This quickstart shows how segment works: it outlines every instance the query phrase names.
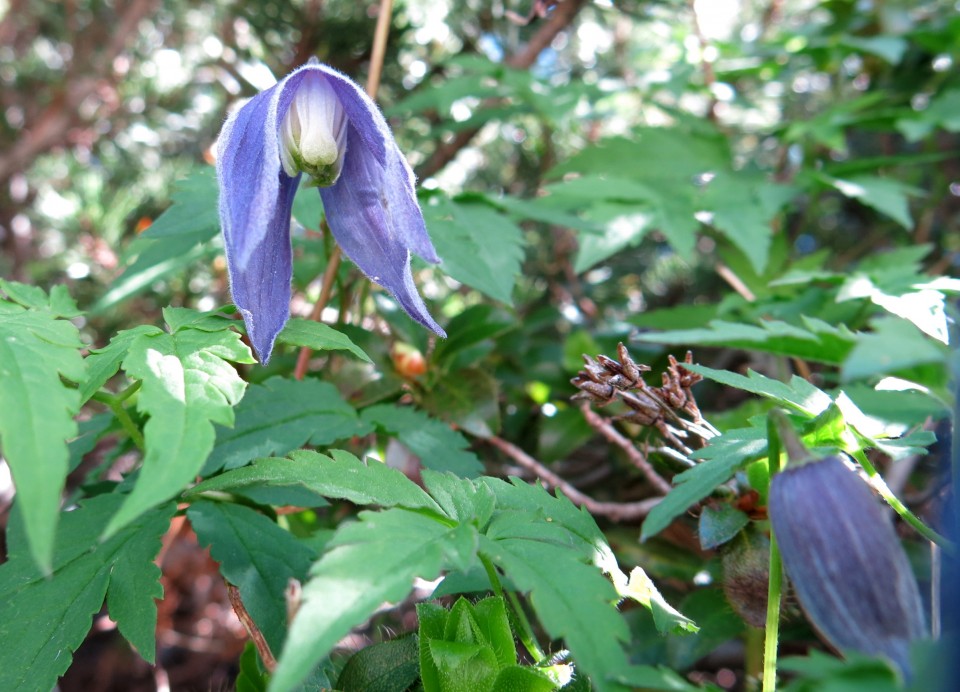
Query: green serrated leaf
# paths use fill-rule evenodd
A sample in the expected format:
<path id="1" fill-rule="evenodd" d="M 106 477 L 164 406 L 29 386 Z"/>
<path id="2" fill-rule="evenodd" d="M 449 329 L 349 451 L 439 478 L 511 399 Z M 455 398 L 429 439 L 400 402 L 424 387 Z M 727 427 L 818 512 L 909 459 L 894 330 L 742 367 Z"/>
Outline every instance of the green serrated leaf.
<path id="1" fill-rule="evenodd" d="M 484 468 L 477 457 L 466 449 L 470 445 L 462 434 L 453 430 L 446 424 L 430 417 L 426 414 L 413 408 L 382 404 L 365 409 L 361 414 L 361 419 L 393 435 L 421 460 L 425 467 L 438 471 L 449 471 L 461 477 L 470 477 L 478 475 Z"/>
<path id="2" fill-rule="evenodd" d="M 651 610 L 657 630 L 662 634 L 677 634 L 696 633 L 700 629 L 694 622 L 675 609 L 666 601 L 647 574 L 639 567 L 635 567 L 631 572 L 626 587 L 619 591 L 620 595 L 634 600 Z"/>
<path id="3" fill-rule="evenodd" d="M 82 382 L 85 377 L 85 365 L 80 354 L 81 344 L 77 328 L 68 321 L 56 318 L 49 312 L 42 310 L 27 310 L 5 303 L 10 309 L 0 312 L 0 448 L 9 465 L 17 491 L 17 511 L 25 518 L 27 534 L 34 558 L 43 569 L 50 569 L 61 493 L 68 468 L 67 440 L 77 435 L 77 425 L 73 419 L 81 405 L 79 392 L 64 385 L 61 376 L 74 382 Z"/>
<path id="4" fill-rule="evenodd" d="M 192 504 L 187 511 L 187 515 L 202 545 L 209 545 L 212 557 L 220 563 L 220 570 L 224 577 L 238 588 L 244 605 L 263 634 L 274 653 L 280 652 L 287 628 L 285 590 L 290 579 L 305 580 L 311 563 L 315 556 L 312 550 L 268 518 L 250 508 L 235 504 L 201 501 Z"/>
<path id="5" fill-rule="evenodd" d="M 344 499 L 360 505 L 374 504 L 386 507 L 399 507 L 428 510 L 440 516 L 444 514 L 440 506 L 421 489 L 401 472 L 377 461 L 363 462 L 347 452 L 333 450 L 330 457 L 316 452 L 304 450 L 291 454 L 291 459 L 259 459 L 249 466 L 226 472 L 199 484 L 189 491 L 188 496 L 210 491 L 232 491 L 261 486 L 301 486 L 326 497 Z"/>
<path id="6" fill-rule="evenodd" d="M 345 692 L 405 692 L 419 677 L 419 642 L 417 636 L 406 636 L 397 639 L 378 643 L 363 648 L 348 659 L 337 681 L 336 689 Z"/>
<path id="7" fill-rule="evenodd" d="M 646 201 L 646 208 L 652 215 L 651 225 L 661 231 L 681 256 L 688 257 L 693 253 L 696 234 L 699 224 L 695 216 L 703 207 L 696 184 L 704 174 L 718 174 L 730 170 L 730 156 L 726 140 L 715 132 L 684 127 L 636 128 L 632 139 L 617 137 L 605 139 L 569 158 L 547 174 L 552 178 L 573 173 L 586 175 L 617 176 L 642 185 L 648 193 L 638 198 Z M 616 198 L 617 192 L 604 193 L 600 191 L 597 200 Z"/>
<path id="8" fill-rule="evenodd" d="M 171 504 L 152 513 L 156 517 L 149 525 L 154 532 L 141 531 L 135 540 L 130 540 L 124 550 L 122 558 L 114 562 L 107 591 L 107 605 L 111 618 L 116 622 L 121 633 L 137 650 L 144 659 L 151 664 L 155 663 L 157 619 L 157 607 L 155 601 L 163 598 L 164 593 L 160 580 L 162 573 L 154 561 L 161 548 L 163 533 L 176 508 Z M 138 522 L 138 525 L 145 526 L 146 522 Z"/>
<path id="9" fill-rule="evenodd" d="M 532 605 L 542 625 L 552 637 L 564 639 L 577 665 L 593 680 L 595 688 L 602 691 L 628 689 L 606 677 L 629 667 L 627 657 L 620 643 L 629 640 L 629 630 L 614 604 L 617 599 L 616 591 L 599 569 L 578 559 L 577 553 L 557 544 L 529 538 L 501 538 L 497 540 L 480 535 L 480 548 L 514 583 L 519 590 L 529 592 Z M 525 523 L 532 523 L 528 514 Z"/>
<path id="10" fill-rule="evenodd" d="M 705 550 L 710 550 L 716 548 L 732 539 L 737 533 L 749 523 L 749 517 L 743 512 L 726 503 L 715 506 L 708 505 L 703 508 L 699 520 L 698 532 L 701 548 Z"/>
<path id="11" fill-rule="evenodd" d="M 639 335 L 637 341 L 675 345 L 721 345 L 725 347 L 741 348 L 836 365 L 841 364 L 856 344 L 856 336 L 845 327 L 834 327 L 818 320 L 806 320 L 806 329 L 782 321 L 764 320 L 755 325 L 721 320 L 711 320 L 705 328 L 686 329 Z"/>
<path id="12" fill-rule="evenodd" d="M 240 322 L 216 311 L 210 311 L 204 312 L 190 308 L 176 307 L 166 307 L 161 311 L 170 332 L 174 333 L 186 328 L 190 328 L 213 332 L 223 331 L 240 325 Z"/>
<path id="13" fill-rule="evenodd" d="M 167 277 L 185 268 L 202 257 L 211 255 L 218 251 L 209 241 L 217 234 L 219 227 L 217 198 L 218 192 L 216 177 L 212 168 L 197 169 L 185 179 L 177 183 L 171 206 L 158 217 L 153 224 L 134 241 L 126 254 L 137 257 L 112 284 L 110 290 L 91 308 L 91 312 L 99 313 L 147 289 L 156 281 Z"/>
<path id="14" fill-rule="evenodd" d="M 154 599 L 159 593 L 159 571 L 152 563 L 175 509 L 172 503 L 143 515 L 103 544 L 97 543 L 103 528 L 122 500 L 119 495 L 108 494 L 85 500 L 79 508 L 62 514 L 50 576 L 45 575 L 33 564 L 23 522 L 17 514 L 12 515 L 8 531 L 9 561 L 0 567 L 0 641 L 15 642 L 15 646 L 0 647 L 0 690 L 51 689 L 70 664 L 73 652 L 79 647 L 90 628 L 92 616 L 102 608 L 105 594 L 122 633 L 129 638 L 147 660 L 154 661 L 156 610 Z"/>
<path id="15" fill-rule="evenodd" d="M 712 223 L 746 256 L 757 273 L 762 273 L 766 267 L 773 233 L 772 222 L 779 211 L 798 191 L 794 188 L 768 181 L 764 175 L 754 172 L 725 172 L 718 173 L 708 184 L 704 204 L 713 214 Z"/>
<path id="16" fill-rule="evenodd" d="M 913 228 L 913 221 L 910 215 L 908 195 L 912 194 L 917 195 L 919 191 L 896 180 L 872 176 L 858 176 L 845 179 L 831 179 L 827 182 L 847 197 L 855 199 L 868 206 L 891 218 L 908 231 Z"/>
<path id="17" fill-rule="evenodd" d="M 372 428 L 370 424 L 362 422 L 354 409 L 346 403 L 333 385 L 316 379 L 296 380 L 274 377 L 260 384 L 249 386 L 242 400 L 235 408 L 235 422 L 232 428 L 217 426 L 215 446 L 204 469 L 205 476 L 221 468 L 236 468 L 258 457 L 285 454 L 308 443 L 315 446 L 327 445 L 339 440 L 368 434 Z"/>
<path id="18" fill-rule="evenodd" d="M 77 307 L 66 286 L 62 285 L 53 285 L 48 295 L 43 289 L 36 286 L 0 279 L 0 289 L 11 301 L 26 308 L 30 308 L 47 312 L 56 317 L 72 318 L 83 314 Z"/>
<path id="19" fill-rule="evenodd" d="M 687 511 L 690 506 L 711 494 L 718 486 L 727 481 L 740 469 L 766 452 L 766 428 L 748 428 L 729 431 L 719 437 L 712 439 L 709 446 L 698 452 L 698 457 L 706 460 L 674 477 L 673 482 L 676 487 L 657 504 L 643 522 L 640 541 L 648 539 L 666 528 L 674 519 Z"/>
<path id="20" fill-rule="evenodd" d="M 302 604 L 291 626 L 287 641 L 269 689 L 281 692 L 293 689 L 351 628 L 364 622 L 385 601 L 399 602 L 409 594 L 415 577 L 434 579 L 449 565 L 451 552 L 458 553 L 463 542 L 458 530 L 421 513 L 395 508 L 377 512 L 361 512 L 358 522 L 341 525 L 330 544 L 331 548 L 311 570 L 312 579 L 304 586 Z M 475 533 L 475 529 L 465 525 L 464 529 Z"/>
<path id="21" fill-rule="evenodd" d="M 908 321 L 895 318 L 880 318 L 871 323 L 875 331 L 862 334 L 856 345 L 843 364 L 841 371 L 842 380 L 847 382 L 884 374 L 891 374 L 921 365 L 945 363 L 946 349 L 922 334 L 920 330 Z"/>
<path id="22" fill-rule="evenodd" d="M 453 278 L 472 287 L 505 304 L 511 305 L 515 280 L 520 271 L 524 245 L 522 230 L 508 218 L 484 201 L 455 201 L 435 195 L 429 198 L 423 209 L 425 218 L 438 254 L 443 260 L 442 269 Z"/>
<path id="23" fill-rule="evenodd" d="M 485 526 L 492 515 L 495 507 L 495 499 L 493 494 L 487 487 L 455 476 L 449 473 L 442 474 L 425 469 L 423 473 L 424 484 L 430 494 L 442 508 L 446 515 L 460 522 L 472 522 L 480 527 Z"/>
<path id="24" fill-rule="evenodd" d="M 215 437 L 214 424 L 231 425 L 234 419 L 233 407 L 242 397 L 246 385 L 230 362 L 253 362 L 249 349 L 240 342 L 238 334 L 232 331 L 208 332 L 192 329 L 184 329 L 174 334 L 139 335 L 130 345 L 123 365 L 128 375 L 142 382 L 137 408 L 150 416 L 144 430 L 146 450 L 139 476 L 133 490 L 107 528 L 108 536 L 149 508 L 180 493 L 197 475 L 213 447 Z"/>
<path id="25" fill-rule="evenodd" d="M 599 228 L 599 232 L 579 234 L 579 246 L 574 265 L 574 271 L 579 274 L 620 252 L 626 248 L 636 246 L 659 223 L 664 223 L 662 216 L 658 215 L 655 206 L 652 210 L 649 203 L 639 207 L 637 203 L 624 203 L 608 201 L 596 201 L 583 212 L 585 220 L 593 226 Z M 651 192 L 651 197 L 656 197 L 656 192 Z"/>
<path id="26" fill-rule="evenodd" d="M 106 347 L 91 351 L 85 362 L 87 366 L 87 377 L 80 387 L 81 402 L 85 403 L 111 378 L 117 373 L 123 360 L 127 354 L 130 344 L 142 335 L 155 335 L 163 332 L 160 328 L 150 325 L 139 325 L 131 329 L 118 332 Z"/>
<path id="27" fill-rule="evenodd" d="M 683 367 L 719 383 L 770 398 L 791 409 L 800 411 L 810 416 L 815 416 L 824 410 L 833 401 L 830 396 L 802 378 L 794 375 L 788 384 L 767 377 L 749 369 L 746 377 L 729 371 L 717 370 L 700 365 L 691 364 Z"/>
<path id="28" fill-rule="evenodd" d="M 307 347 L 313 350 L 344 350 L 351 353 L 361 360 L 367 362 L 372 362 L 367 354 L 342 333 L 325 324 L 318 322 L 301 318 L 290 319 L 277 338 L 280 342 L 301 347 Z"/>
<path id="29" fill-rule="evenodd" d="M 520 479 L 513 477 L 508 482 L 501 479 L 485 476 L 477 480 L 492 490 L 496 499 L 497 509 L 536 512 L 541 520 L 549 524 L 560 526 L 582 540 L 585 557 L 609 550 L 604 535 L 591 515 L 585 509 L 576 507 L 567 497 L 561 494 L 551 494 L 539 485 L 527 483 Z"/>

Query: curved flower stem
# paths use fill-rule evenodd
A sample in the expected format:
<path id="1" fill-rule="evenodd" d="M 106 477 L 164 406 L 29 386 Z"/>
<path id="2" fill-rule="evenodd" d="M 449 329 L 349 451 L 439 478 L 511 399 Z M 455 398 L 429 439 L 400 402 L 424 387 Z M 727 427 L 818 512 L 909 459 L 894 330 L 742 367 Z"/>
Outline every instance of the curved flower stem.
<path id="1" fill-rule="evenodd" d="M 146 449 L 142 432 L 133 421 L 123 404 L 132 394 L 139 390 L 141 382 L 136 382 L 125 390 L 116 395 L 103 391 L 95 393 L 91 398 L 108 406 L 115 417 L 136 447 L 142 452 Z"/>
<path id="2" fill-rule="evenodd" d="M 369 74 L 366 85 L 367 94 L 375 101 L 379 88 L 389 31 L 391 25 L 393 0 L 381 0 L 374 36 Z M 320 294 L 310 316 L 311 321 L 319 321 L 323 310 L 329 300 L 333 282 L 339 268 L 342 254 L 340 247 L 336 246 L 331 253 L 324 275 Z M 312 349 L 304 345 L 299 352 L 294 374 L 295 380 L 302 380 L 307 372 Z"/>
<path id="3" fill-rule="evenodd" d="M 870 483 L 893 510 L 907 523 L 926 539 L 939 546 L 949 555 L 956 555 L 957 547 L 952 541 L 928 526 L 904 505 L 893 493 L 861 449 L 852 454 L 870 478 Z"/>

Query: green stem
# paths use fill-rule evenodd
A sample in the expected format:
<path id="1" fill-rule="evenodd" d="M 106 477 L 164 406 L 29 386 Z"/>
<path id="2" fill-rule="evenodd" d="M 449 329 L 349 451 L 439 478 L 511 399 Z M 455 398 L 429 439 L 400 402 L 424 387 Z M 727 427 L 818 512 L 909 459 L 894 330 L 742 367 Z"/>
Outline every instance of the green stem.
<path id="1" fill-rule="evenodd" d="M 122 402 L 136 391 L 135 386 L 139 388 L 139 383 L 136 383 L 117 396 L 106 392 L 99 392 L 93 395 L 93 399 L 106 405 L 113 413 L 126 433 L 141 452 L 145 449 L 144 439 L 142 433 L 133 421 Z"/>
<path id="2" fill-rule="evenodd" d="M 745 633 L 745 689 L 751 692 L 756 692 L 763 675 L 764 644 L 764 631 L 756 627 L 748 626 Z"/>
<path id="3" fill-rule="evenodd" d="M 853 455 L 869 476 L 872 485 L 901 518 L 925 538 L 939 546 L 948 554 L 954 557 L 957 553 L 957 548 L 954 543 L 925 524 L 902 503 L 893 493 L 862 450 L 857 450 Z"/>
<path id="4" fill-rule="evenodd" d="M 136 380 L 125 389 L 117 394 L 116 397 L 117 401 L 124 402 L 140 389 L 142 385 L 142 381 Z"/>
<path id="5" fill-rule="evenodd" d="M 779 633 L 780 609 L 782 581 L 782 564 L 775 536 L 771 528 L 770 541 L 768 595 L 765 628 L 762 686 L 763 692 L 774 692 L 776 688 L 777 656 Z M 780 427 L 789 424 L 783 412 L 775 409 L 771 411 L 767 419 L 768 465 L 771 482 L 776 473 L 780 472 L 781 444 Z"/>
<path id="6" fill-rule="evenodd" d="M 762 692 L 776 692 L 777 655 L 779 632 L 780 608 L 782 581 L 782 564 L 775 536 L 771 530 L 770 541 L 769 576 L 768 594 L 765 635 Z"/>
<path id="7" fill-rule="evenodd" d="M 546 657 L 543 651 L 538 644 L 533 634 L 533 630 L 527 618 L 519 599 L 515 593 L 503 590 L 496 568 L 487 556 L 480 554 L 480 560 L 487 574 L 494 592 L 499 597 L 504 598 L 508 605 L 508 616 L 516 635 L 536 664 L 541 663 Z"/>

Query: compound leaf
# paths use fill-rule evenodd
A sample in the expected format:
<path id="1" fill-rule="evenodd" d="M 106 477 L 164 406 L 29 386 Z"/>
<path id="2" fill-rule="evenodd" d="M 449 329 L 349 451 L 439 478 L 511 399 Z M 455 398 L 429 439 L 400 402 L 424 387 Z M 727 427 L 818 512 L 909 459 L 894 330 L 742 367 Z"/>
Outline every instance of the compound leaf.
<path id="1" fill-rule="evenodd" d="M 289 579 L 305 580 L 311 563 L 315 556 L 312 550 L 268 518 L 250 508 L 235 504 L 200 501 L 191 505 L 187 514 L 201 544 L 210 546 L 212 557 L 220 563 L 223 576 L 238 588 L 245 606 L 274 651 L 280 651 L 286 632 L 286 609 L 285 592 Z"/>
<path id="2" fill-rule="evenodd" d="M 150 416 L 144 430 L 146 451 L 139 477 L 133 490 L 107 528 L 108 536 L 151 507 L 175 495 L 194 479 L 213 447 L 215 437 L 214 424 L 231 425 L 234 419 L 233 407 L 243 395 L 245 383 L 227 359 L 236 362 L 252 362 L 249 349 L 240 342 L 238 334 L 229 330 L 210 332 L 187 328 L 173 333 L 141 334 L 130 345 L 124 366 L 128 375 L 142 382 L 137 408 Z"/>
<path id="3" fill-rule="evenodd" d="M 72 323 L 43 308 L 28 309 L 0 299 L 0 440 L 4 457 L 8 461 L 17 491 L 19 512 L 24 517 L 27 535 L 34 558 L 43 569 L 50 569 L 61 494 L 68 469 L 67 440 L 77 435 L 77 426 L 73 418 L 81 406 L 78 391 L 65 386 L 60 376 L 78 383 L 83 381 L 85 373 L 78 330 Z M 4 292 L 21 285 L 3 282 Z M 39 300 L 38 296 L 28 292 L 30 300 Z"/>

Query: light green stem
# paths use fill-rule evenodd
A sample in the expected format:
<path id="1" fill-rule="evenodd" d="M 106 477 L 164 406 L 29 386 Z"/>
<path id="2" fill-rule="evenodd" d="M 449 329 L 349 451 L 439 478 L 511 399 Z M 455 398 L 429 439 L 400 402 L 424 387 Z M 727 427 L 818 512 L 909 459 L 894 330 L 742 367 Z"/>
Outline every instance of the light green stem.
<path id="1" fill-rule="evenodd" d="M 141 452 L 145 449 L 143 434 L 133 421 L 126 409 L 123 405 L 123 401 L 139 388 L 139 383 L 130 387 L 116 396 L 107 392 L 99 392 L 93 395 L 93 399 L 108 406 L 123 428 L 133 442 Z"/>
<path id="2" fill-rule="evenodd" d="M 775 537 L 771 530 L 770 543 L 769 574 L 768 595 L 765 634 L 762 691 L 767 692 L 774 692 L 776 688 L 777 656 L 779 633 L 780 608 L 782 579 L 782 565 L 779 551 Z"/>
<path id="3" fill-rule="evenodd" d="M 508 604 L 508 615 L 516 635 L 536 664 L 541 663 L 545 658 L 545 654 L 536 641 L 533 631 L 520 602 L 515 593 L 503 590 L 497 570 L 487 556 L 480 554 L 480 560 L 487 574 L 494 592 L 497 596 L 505 599 Z"/>
<path id="4" fill-rule="evenodd" d="M 948 555 L 955 556 L 957 549 L 954 543 L 925 524 L 902 503 L 889 488 L 882 477 L 866 456 L 862 450 L 858 450 L 852 454 L 870 478 L 873 486 L 881 496 L 894 510 L 902 519 L 928 540 L 941 547 Z"/>
<path id="5" fill-rule="evenodd" d="M 775 536 L 771 526 L 770 537 L 768 595 L 765 628 L 762 686 L 763 692 L 774 692 L 776 688 L 777 656 L 779 633 L 780 609 L 782 581 L 782 564 Z M 775 474 L 780 471 L 781 437 L 778 426 L 788 426 L 789 422 L 783 412 L 775 409 L 768 414 L 767 425 L 768 457 L 769 475 L 772 483 Z"/>

